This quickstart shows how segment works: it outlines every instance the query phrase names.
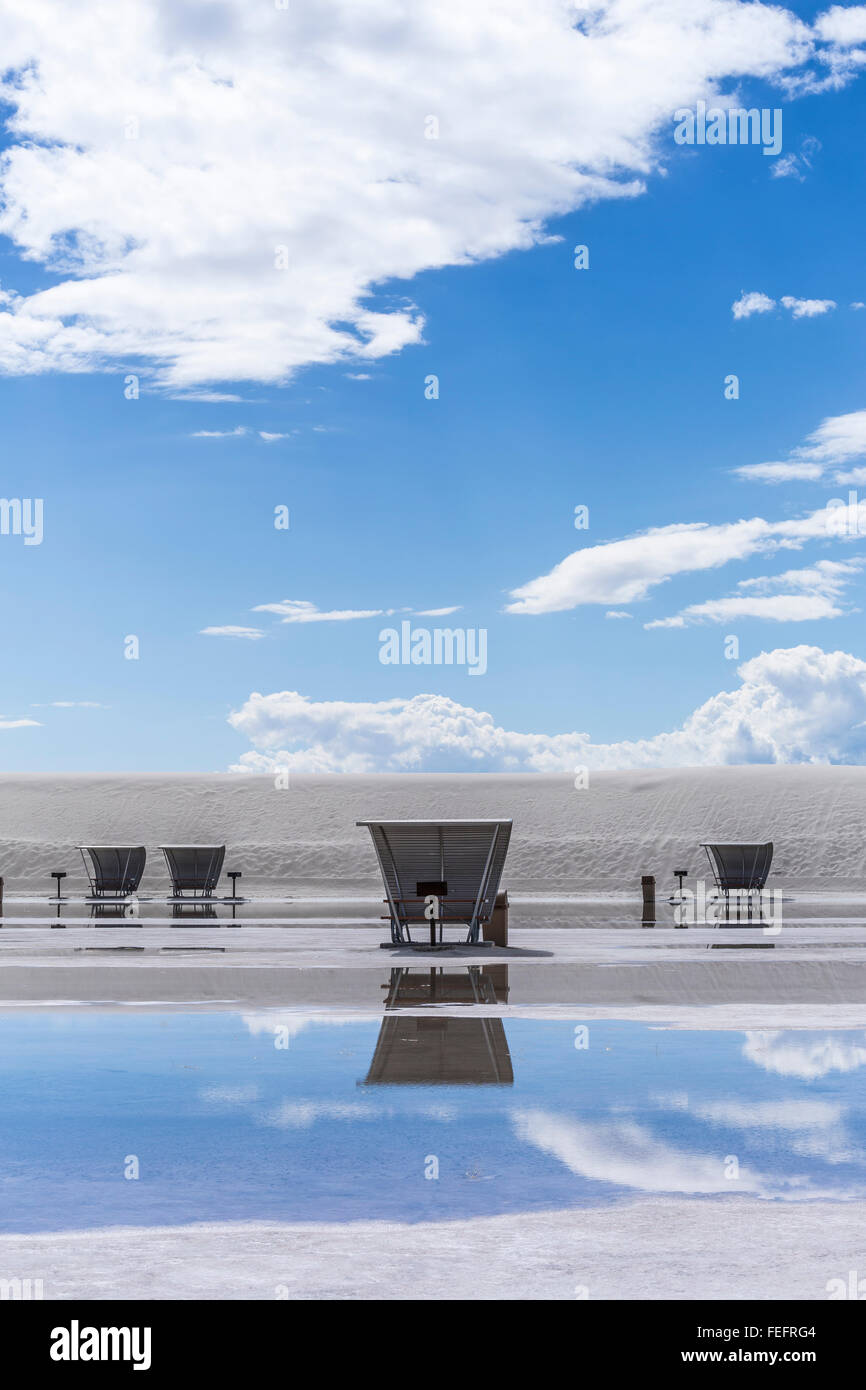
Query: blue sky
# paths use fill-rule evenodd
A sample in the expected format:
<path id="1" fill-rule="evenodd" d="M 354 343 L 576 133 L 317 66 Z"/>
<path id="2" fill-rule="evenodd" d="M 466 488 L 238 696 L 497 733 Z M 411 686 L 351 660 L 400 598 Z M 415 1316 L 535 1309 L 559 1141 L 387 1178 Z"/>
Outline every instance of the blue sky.
<path id="1" fill-rule="evenodd" d="M 44 541 L 1 536 L 4 666 L 0 766 L 11 771 L 299 769 L 539 770 L 717 761 L 863 761 L 866 678 L 859 540 L 775 532 L 747 554 L 720 536 L 725 562 L 660 573 L 625 555 L 620 564 L 647 592 L 619 602 L 592 578 L 609 563 L 606 545 L 679 523 L 793 522 L 848 494 L 857 449 L 823 451 L 820 477 L 767 483 L 733 470 L 790 457 L 824 422 L 863 411 L 864 264 L 863 87 L 851 42 L 837 86 L 796 95 L 783 84 L 794 70 L 820 89 L 827 66 L 778 62 L 774 37 L 754 74 L 710 60 L 681 75 L 654 90 L 632 163 L 617 161 L 617 181 L 643 180 L 634 196 L 538 195 L 532 181 L 557 164 L 563 133 L 549 112 L 532 115 L 557 151 L 511 170 L 499 147 L 477 158 L 505 161 L 482 201 L 505 210 L 482 260 L 465 189 L 448 221 L 448 250 L 405 253 L 400 240 L 432 236 L 452 173 L 465 175 L 465 152 L 446 148 L 421 231 L 386 206 L 370 251 L 395 273 L 371 278 L 366 250 L 351 273 L 367 287 L 352 312 L 319 316 L 356 336 L 359 353 L 317 342 L 274 363 L 267 347 L 271 311 L 237 316 L 222 300 L 238 258 L 272 256 L 272 228 L 197 225 L 194 308 L 183 304 L 183 224 L 168 144 L 147 152 L 146 131 L 120 148 L 60 100 L 67 73 L 50 36 L 50 3 L 44 28 L 22 16 L 12 49 L 37 63 L 25 100 L 19 64 L 4 112 L 24 124 L 8 131 L 0 289 L 14 295 L 0 339 L 5 498 L 44 498 Z M 672 111 L 714 84 L 749 106 L 782 108 L 787 175 L 757 147 L 677 147 Z M 309 310 L 320 269 L 330 293 L 352 255 L 355 209 L 340 199 L 316 256 L 317 220 L 286 233 L 294 281 L 274 336 Z M 487 629 L 488 669 L 381 664 L 379 632 L 401 622 Z M 157 181 L 154 225 L 115 246 L 127 204 L 110 190 L 116 160 L 132 145 Z M 188 4 L 189 32 L 156 36 L 140 67 L 156 82 L 167 54 L 231 66 L 230 35 L 195 28 L 202 8 Z M 518 590 L 582 549 L 597 548 L 563 605 L 509 613 Z M 678 627 L 646 628 L 708 601 L 769 593 L 788 595 L 787 617 L 686 615 Z M 201 339 L 202 325 L 221 315 L 220 340 L 201 369 L 153 344 L 150 297 L 173 344 Z M 408 321 L 404 346 L 363 347 L 357 306 Z M 292 622 L 255 608 L 286 600 L 333 612 L 377 610 L 371 618 Z M 54 286 L 70 298 L 56 311 L 60 329 L 34 345 L 28 324 Z M 247 34 L 232 79 L 239 88 L 267 63 L 264 33 Z M 160 120 L 185 132 L 195 148 L 197 115 L 169 96 Z M 737 318 L 731 308 L 746 293 L 766 295 L 773 307 Z M 67 206 L 40 162 L 81 190 Z M 598 170 L 611 155 L 572 153 L 571 168 Z M 793 6 L 788 21 L 812 24 L 821 7 Z M 837 615 L 802 619 L 804 595 Z M 418 148 L 418 184 L 441 149 Z M 262 115 L 253 112 L 244 138 L 255 155 Z M 851 6 L 851 22 L 866 45 L 866 9 Z M 231 626 L 260 630 L 257 638 L 202 633 Z M 575 244 L 589 245 L 590 269 L 573 269 Z M 834 303 L 817 311 L 782 305 L 783 298 Z M 606 7 L 626 34 L 632 6 Z M 589 530 L 574 530 L 575 505 L 589 506 Z M 290 530 L 273 528 L 277 505 L 290 507 Z M 124 398 L 127 373 L 140 376 L 139 399 Z M 739 400 L 724 399 L 727 374 L 739 376 Z M 439 376 L 439 399 L 424 399 L 425 377 Z M 127 635 L 139 637 L 139 660 L 124 659 Z M 422 693 L 445 697 L 437 706 L 406 705 Z M 756 74 L 762 62 L 777 64 L 773 82 Z M 725 657 L 728 636 L 737 636 L 739 660 Z M 89 207 L 96 167 L 103 200 Z M 229 377 L 230 363 L 252 361 L 246 374 Z M 80 326 L 84 346 L 59 340 Z M 450 617 L 413 615 L 454 606 Z M 353 20 L 338 6 L 348 40 Z"/>

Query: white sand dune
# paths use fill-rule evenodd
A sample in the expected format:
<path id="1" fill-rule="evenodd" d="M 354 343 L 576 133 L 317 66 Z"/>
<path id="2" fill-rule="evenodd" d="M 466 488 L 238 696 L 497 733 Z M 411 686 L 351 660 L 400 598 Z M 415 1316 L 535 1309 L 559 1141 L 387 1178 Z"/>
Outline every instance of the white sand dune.
<path id="1" fill-rule="evenodd" d="M 827 1299 L 830 1280 L 849 1286 L 851 1271 L 866 1271 L 866 1204 L 855 1202 L 771 1202 L 727 1196 L 696 1201 L 662 1198 L 602 1207 L 411 1225 L 370 1222 L 323 1224 L 231 1223 L 0 1236 L 0 1277 L 42 1278 L 45 1299 L 446 1299 Z"/>
<path id="2" fill-rule="evenodd" d="M 76 843 L 145 843 L 150 855 L 143 891 L 164 889 L 165 875 L 157 845 L 161 842 L 227 842 L 227 866 L 241 869 L 246 889 L 325 894 L 379 888 L 378 874 L 368 834 L 354 823 L 364 817 L 512 816 L 515 824 L 505 881 L 513 891 L 530 893 L 631 890 L 644 872 L 668 881 L 675 866 L 703 873 L 701 840 L 773 840 L 776 846 L 774 882 L 789 890 L 859 891 L 866 887 L 866 768 L 758 766 L 591 774 L 589 789 L 576 790 L 569 777 L 524 775 L 293 776 L 288 789 L 277 789 L 270 777 L 136 775 L 0 776 L 0 866 L 8 891 L 51 888 L 50 870 L 67 868 L 70 890 L 85 886 Z"/>

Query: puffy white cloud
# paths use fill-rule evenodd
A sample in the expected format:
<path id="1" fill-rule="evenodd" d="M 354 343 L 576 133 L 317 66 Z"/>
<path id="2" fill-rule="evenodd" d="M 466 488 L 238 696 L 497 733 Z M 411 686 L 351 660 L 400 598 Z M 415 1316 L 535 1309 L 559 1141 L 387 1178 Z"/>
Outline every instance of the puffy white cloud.
<path id="1" fill-rule="evenodd" d="M 802 299 L 787 295 L 782 297 L 781 302 L 786 309 L 790 310 L 794 318 L 813 317 L 825 314 L 836 307 L 836 301 L 829 299 Z"/>
<path id="2" fill-rule="evenodd" d="M 739 594 L 690 605 L 674 616 L 645 623 L 646 628 L 680 628 L 689 623 L 711 622 L 724 623 L 751 617 L 772 621 L 807 621 L 842 616 L 845 611 L 837 602 L 846 587 L 862 570 L 864 561 L 858 558 L 850 562 L 819 561 L 813 566 L 799 570 L 790 570 L 775 576 L 761 576 L 738 582 Z"/>
<path id="3" fill-rule="evenodd" d="M 731 305 L 734 319 L 742 319 L 771 312 L 776 306 L 776 300 L 762 292 L 742 292 L 740 298 Z M 828 312 L 836 307 L 836 301 L 829 299 L 802 299 L 789 295 L 783 295 L 779 301 L 783 307 L 790 311 L 794 319 L 819 316 Z M 773 172 L 775 177 L 795 176 L 800 177 L 801 160 L 797 156 L 791 155 L 775 163 Z"/>
<path id="4" fill-rule="evenodd" d="M 230 770 L 241 772 L 273 772 L 286 768 L 307 772 L 493 771 L 568 772 L 578 765 L 601 769 L 756 763 L 866 763 L 866 662 L 840 651 L 826 653 L 817 647 L 803 645 L 762 653 L 739 666 L 740 686 L 714 695 L 690 715 L 680 728 L 641 740 L 595 744 L 587 733 L 533 734 L 504 729 L 486 712 L 464 706 L 445 696 L 428 694 L 375 702 L 313 701 L 297 692 L 253 693 L 228 722 L 253 745 Z"/>
<path id="5" fill-rule="evenodd" d="M 430 268 L 481 261 L 544 240 L 544 221 L 597 198 L 634 196 L 671 146 L 673 110 L 753 77 L 814 90 L 825 79 L 801 68 L 811 58 L 833 63 L 830 80 L 837 86 L 856 70 L 848 24 L 828 16 L 817 33 L 783 7 L 733 0 L 610 0 L 582 9 L 554 0 L 506 0 L 468 7 L 462 0 L 375 0 L 294 0 L 284 9 L 247 0 L 119 0 L 72 9 L 61 0 L 6 0 L 2 96 L 11 110 L 11 143 L 3 158 L 0 227 L 24 258 L 48 268 L 53 282 L 26 294 L 7 293 L 0 315 L 0 364 L 7 372 L 84 371 L 134 361 L 162 387 L 177 392 L 218 381 L 282 381 L 303 364 L 378 358 L 421 340 L 424 317 L 411 301 L 381 288 Z"/>
<path id="6" fill-rule="evenodd" d="M 737 319 L 747 318 L 757 314 L 764 314 L 773 310 L 776 306 L 776 301 L 762 292 L 744 292 L 731 306 L 733 317 Z"/>
<path id="7" fill-rule="evenodd" d="M 547 573 L 511 591 L 512 602 L 506 606 L 507 613 L 536 614 L 568 610 L 585 604 L 625 604 L 644 598 L 654 588 L 677 574 L 702 571 L 780 548 L 795 549 L 811 539 L 838 535 L 838 521 L 826 507 L 799 519 L 771 522 L 758 517 L 723 524 L 679 523 L 653 529 L 625 539 L 587 547 L 571 553 Z M 858 512 L 866 535 L 866 500 Z"/>
<path id="8" fill-rule="evenodd" d="M 821 39 L 844 47 L 866 42 L 866 6 L 850 5 L 835 5 L 818 17 L 815 23 L 815 28 Z"/>
<path id="9" fill-rule="evenodd" d="M 866 481 L 866 477 L 859 476 L 864 470 L 845 471 L 843 466 L 866 456 L 866 409 L 827 418 L 807 438 L 806 443 L 793 450 L 787 461 L 742 466 L 734 471 L 744 478 L 768 482 L 777 482 L 797 479 L 818 481 L 830 472 L 835 482 L 841 483 Z"/>

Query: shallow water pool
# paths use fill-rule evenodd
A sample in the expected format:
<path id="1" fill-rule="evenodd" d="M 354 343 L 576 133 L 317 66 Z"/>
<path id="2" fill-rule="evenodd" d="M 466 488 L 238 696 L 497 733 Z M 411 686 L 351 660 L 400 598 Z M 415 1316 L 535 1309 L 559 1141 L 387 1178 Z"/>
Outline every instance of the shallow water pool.
<path id="1" fill-rule="evenodd" d="M 234 1220 L 337 1221 L 381 1219 L 409 1222 L 597 1205 L 656 1194 L 754 1196 L 773 1201 L 861 1198 L 866 1190 L 866 1031 L 686 1032 L 631 1022 L 479 1017 L 471 1004 L 402 1011 L 392 991 L 381 1015 L 294 1009 L 251 1012 L 99 1012 L 83 1009 L 0 1013 L 0 1230 L 10 1232 Z"/>

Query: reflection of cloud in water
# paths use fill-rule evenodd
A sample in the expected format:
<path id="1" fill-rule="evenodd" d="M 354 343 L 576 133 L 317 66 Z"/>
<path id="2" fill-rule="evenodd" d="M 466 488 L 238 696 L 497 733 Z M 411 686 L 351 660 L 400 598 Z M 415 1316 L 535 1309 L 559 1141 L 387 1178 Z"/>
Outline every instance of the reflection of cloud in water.
<path id="1" fill-rule="evenodd" d="M 839 1103 L 808 1098 L 753 1102 L 730 1100 L 712 1102 L 690 1101 L 686 1093 L 669 1094 L 652 1097 L 659 1108 L 687 1113 L 712 1125 L 745 1130 L 786 1131 L 786 1142 L 791 1152 L 806 1156 L 818 1157 L 830 1163 L 863 1162 L 864 1156 L 847 1133 L 844 1122 L 847 1107 Z"/>
<path id="2" fill-rule="evenodd" d="M 863 1041 L 857 1043 L 832 1035 L 820 1037 L 793 1032 L 773 1031 L 751 1032 L 746 1032 L 742 1055 L 748 1060 L 768 1071 L 781 1075 L 813 1080 L 833 1072 L 847 1073 L 866 1065 L 866 1033 Z"/>
<path id="3" fill-rule="evenodd" d="M 310 1101 L 285 1101 L 261 1116 L 262 1123 L 281 1128 L 309 1128 L 318 1120 L 375 1120 L 390 1112 L 379 1107 L 360 1103 L 345 1103 Z"/>
<path id="4" fill-rule="evenodd" d="M 312 1026 L 317 1025 L 339 1026 L 361 1022 L 369 1024 L 371 1020 L 370 1013 L 340 1014 L 331 1014 L 324 1012 L 313 1012 L 300 1009 L 296 1011 L 280 1012 L 266 1012 L 241 1015 L 242 1022 L 252 1036 L 265 1035 L 276 1037 L 278 1031 L 288 1041 L 298 1036 Z"/>
<path id="5" fill-rule="evenodd" d="M 236 1086 L 214 1086 L 205 1088 L 199 1091 L 199 1099 L 205 1102 L 231 1105 L 238 1104 L 249 1104 L 258 1099 L 259 1089 L 256 1084 Z"/>
<path id="6" fill-rule="evenodd" d="M 741 1166 L 738 1181 L 725 1178 L 724 1155 L 693 1154 L 675 1149 L 633 1121 L 586 1123 L 563 1119 L 543 1110 L 515 1112 L 513 1120 L 518 1137 L 556 1158 L 578 1175 L 647 1192 L 670 1192 L 705 1194 L 740 1192 L 763 1193 L 768 1185 L 761 1175 Z"/>
<path id="7" fill-rule="evenodd" d="M 698 1195 L 749 1193 L 758 1197 L 785 1200 L 846 1199 L 858 1194 L 850 1189 L 813 1186 L 808 1175 L 763 1173 L 740 1164 L 737 1180 L 725 1177 L 725 1153 L 720 1149 L 718 1154 L 690 1153 L 668 1144 L 634 1121 L 621 1120 L 597 1123 L 581 1123 L 540 1110 L 516 1112 L 512 1119 L 519 1138 L 556 1158 L 579 1177 L 620 1185 L 641 1192 Z M 807 1146 L 817 1132 L 816 1143 L 820 1143 L 821 1131 L 813 1131 L 792 1146 L 793 1151 L 810 1152 Z"/>

